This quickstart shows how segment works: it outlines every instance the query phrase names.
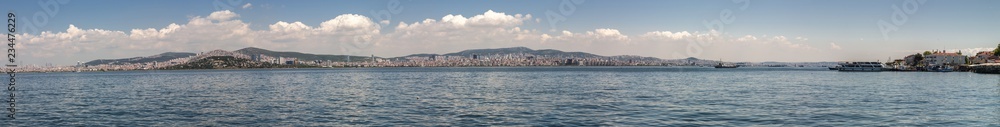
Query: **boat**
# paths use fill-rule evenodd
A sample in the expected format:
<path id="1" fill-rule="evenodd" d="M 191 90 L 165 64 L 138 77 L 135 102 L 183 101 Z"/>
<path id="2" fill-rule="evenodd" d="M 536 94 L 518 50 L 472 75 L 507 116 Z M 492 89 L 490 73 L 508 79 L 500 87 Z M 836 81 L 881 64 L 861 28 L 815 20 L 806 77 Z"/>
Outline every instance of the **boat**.
<path id="1" fill-rule="evenodd" d="M 740 66 L 738 65 L 728 64 L 724 64 L 720 58 L 718 65 L 715 65 L 714 68 L 737 68 Z"/>
<path id="2" fill-rule="evenodd" d="M 714 66 L 716 68 L 736 68 L 740 67 L 738 65 L 724 64 L 720 62 L 719 64 Z"/>
<path id="3" fill-rule="evenodd" d="M 850 72 L 879 72 L 884 70 L 883 65 L 879 62 L 845 62 L 847 63 L 842 63 L 838 69 L 839 71 Z"/>
<path id="4" fill-rule="evenodd" d="M 732 65 L 720 65 L 722 64 L 714 66 L 716 68 L 737 68 L 740 66 Z"/>
<path id="5" fill-rule="evenodd" d="M 882 70 L 887 71 L 891 71 L 904 72 L 908 72 L 917 71 L 919 70 L 915 67 L 903 65 L 888 65 Z"/>
<path id="6" fill-rule="evenodd" d="M 788 65 L 767 65 L 767 67 L 788 67 Z"/>
<path id="7" fill-rule="evenodd" d="M 932 66 L 927 68 L 928 71 L 937 72 L 950 72 L 954 71 L 954 68 L 950 66 Z"/>
<path id="8" fill-rule="evenodd" d="M 839 70 L 840 66 L 834 66 L 832 67 L 828 67 L 829 70 Z"/>

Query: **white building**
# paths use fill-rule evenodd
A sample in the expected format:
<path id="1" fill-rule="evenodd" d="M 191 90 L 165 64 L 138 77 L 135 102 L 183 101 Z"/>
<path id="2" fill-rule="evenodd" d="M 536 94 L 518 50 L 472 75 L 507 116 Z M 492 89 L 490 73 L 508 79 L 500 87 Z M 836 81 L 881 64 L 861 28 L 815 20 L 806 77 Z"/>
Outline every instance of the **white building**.
<path id="1" fill-rule="evenodd" d="M 979 52 L 972 61 L 973 64 L 989 63 L 993 63 L 996 61 L 994 60 L 1000 59 L 999 57 L 994 56 L 993 52 L 989 51 L 982 51 L 984 52 Z"/>
<path id="2" fill-rule="evenodd" d="M 924 57 L 923 61 L 928 65 L 946 65 L 944 64 L 951 65 L 959 65 L 966 64 L 966 57 L 958 54 L 956 53 L 935 53 L 933 54 L 924 56 Z"/>

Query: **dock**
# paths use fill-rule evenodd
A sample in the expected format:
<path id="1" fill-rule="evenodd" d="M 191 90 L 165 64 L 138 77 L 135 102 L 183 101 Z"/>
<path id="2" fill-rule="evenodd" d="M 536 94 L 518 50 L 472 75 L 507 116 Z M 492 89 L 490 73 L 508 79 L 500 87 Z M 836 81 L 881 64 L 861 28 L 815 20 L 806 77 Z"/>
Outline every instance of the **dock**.
<path id="1" fill-rule="evenodd" d="M 985 64 L 981 64 L 973 65 L 970 67 L 972 72 L 976 73 L 991 74 L 1000 74 L 1000 63 L 987 63 Z"/>

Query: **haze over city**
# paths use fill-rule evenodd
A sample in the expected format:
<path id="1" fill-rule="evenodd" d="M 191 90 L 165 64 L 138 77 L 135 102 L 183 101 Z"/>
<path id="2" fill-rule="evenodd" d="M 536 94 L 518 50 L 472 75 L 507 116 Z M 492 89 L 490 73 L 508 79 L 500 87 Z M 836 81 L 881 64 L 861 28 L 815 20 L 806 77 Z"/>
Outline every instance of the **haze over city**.
<path id="1" fill-rule="evenodd" d="M 248 47 L 259 47 L 273 50 L 325 54 L 395 57 L 420 53 L 445 53 L 471 49 L 515 47 L 522 46 L 534 49 L 551 49 L 586 52 L 602 55 L 634 55 L 673 59 L 692 57 L 752 62 L 771 61 L 795 62 L 830 61 L 873 61 L 894 58 L 929 50 L 961 51 L 967 53 L 991 50 L 1000 39 L 1000 25 L 996 25 L 1000 14 L 1000 1 L 980 0 L 956 1 L 917 1 L 895 0 L 871 1 L 736 1 L 724 0 L 702 1 L 586 1 L 582 0 L 550 1 L 461 1 L 457 0 L 423 1 L 393 0 L 359 1 L 210 1 L 181 0 L 177 1 L 119 1 L 111 3 L 94 3 L 83 1 L 18 1 L 0 6 L 17 10 L 19 26 L 18 58 L 25 64 L 73 65 L 78 61 L 146 56 L 167 52 L 205 52 L 217 49 L 232 50 Z"/>

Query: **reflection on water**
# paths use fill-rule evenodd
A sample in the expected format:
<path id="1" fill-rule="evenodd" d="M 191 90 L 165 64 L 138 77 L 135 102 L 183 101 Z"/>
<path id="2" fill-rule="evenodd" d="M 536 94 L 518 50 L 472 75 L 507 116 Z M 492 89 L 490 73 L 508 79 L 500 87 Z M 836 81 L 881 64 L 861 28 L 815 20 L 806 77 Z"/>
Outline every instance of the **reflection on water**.
<path id="1" fill-rule="evenodd" d="M 849 73 L 803 68 L 740 68 L 734 69 L 639 67 L 529 67 L 525 68 L 377 68 L 343 69 L 213 70 L 108 72 L 98 73 L 45 73 L 20 75 L 21 88 L 18 119 L 0 126 L 78 126 L 101 125 L 136 126 L 269 126 L 292 125 L 315 126 L 378 126 L 405 125 L 428 126 L 473 126 L 477 125 L 526 126 L 749 126 L 757 125 L 786 126 L 1000 126 L 1000 101 L 1000 76 L 968 73 Z"/>

